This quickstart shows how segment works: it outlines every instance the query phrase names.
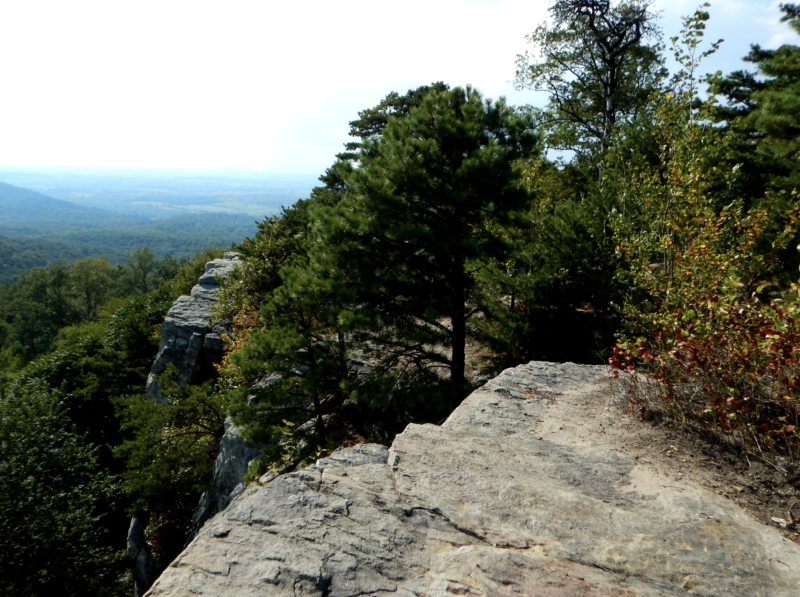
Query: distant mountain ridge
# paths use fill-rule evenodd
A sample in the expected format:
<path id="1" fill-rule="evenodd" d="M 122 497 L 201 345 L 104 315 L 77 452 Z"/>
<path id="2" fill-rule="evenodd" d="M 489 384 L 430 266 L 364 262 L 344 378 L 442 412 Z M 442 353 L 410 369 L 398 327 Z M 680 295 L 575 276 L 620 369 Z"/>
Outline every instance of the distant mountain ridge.
<path id="1" fill-rule="evenodd" d="M 45 208 L 57 208 L 76 213 L 82 213 L 91 211 L 91 209 L 45 195 L 41 193 L 28 189 L 1 182 L 0 183 L 0 203 L 5 207 L 13 209 L 23 210 L 28 213 L 38 213 Z"/>
<path id="2" fill-rule="evenodd" d="M 101 169 L 85 171 L 77 170 L 47 170 L 36 172 L 0 170 L 0 182 L 31 190 L 72 203 L 119 214 L 128 214 L 149 218 L 159 218 L 188 213 L 231 213 L 260 218 L 279 212 L 282 206 L 288 206 L 307 196 L 318 182 L 316 176 L 283 174 L 190 172 L 170 171 L 118 171 Z"/>
<path id="3" fill-rule="evenodd" d="M 4 260 L 0 261 L 0 283 L 14 282 L 18 277 L 33 268 L 59 261 L 70 263 L 86 257 L 107 256 L 112 263 L 123 263 L 126 256 L 139 247 L 149 246 L 160 259 L 168 253 L 176 258 L 187 257 L 209 246 L 231 246 L 256 233 L 255 218 L 248 215 L 224 213 L 198 213 L 184 212 L 169 217 L 152 219 L 130 214 L 119 214 L 96 208 L 83 206 L 45 195 L 36 191 L 0 182 L 0 247 L 3 251 Z"/>
<path id="4" fill-rule="evenodd" d="M 139 226 L 148 223 L 148 218 L 131 215 L 122 215 L 95 208 L 83 206 L 70 202 L 45 195 L 36 191 L 0 182 L 0 234 L 27 235 L 37 235 L 43 224 L 79 225 L 88 228 L 96 228 L 112 226 Z"/>

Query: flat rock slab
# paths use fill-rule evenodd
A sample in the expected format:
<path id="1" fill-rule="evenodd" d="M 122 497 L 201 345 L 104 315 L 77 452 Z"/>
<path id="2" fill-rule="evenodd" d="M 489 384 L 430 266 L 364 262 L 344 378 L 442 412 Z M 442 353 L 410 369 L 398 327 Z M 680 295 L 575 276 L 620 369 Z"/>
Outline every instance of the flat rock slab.
<path id="1" fill-rule="evenodd" d="M 673 487 L 651 482 L 656 473 L 616 450 L 592 446 L 591 438 L 581 437 L 573 441 L 550 441 L 540 434 L 553 404 L 566 397 L 606 404 L 612 391 L 605 368 L 567 364 L 533 363 L 508 370 L 468 397 L 442 426 L 410 425 L 389 448 L 368 444 L 339 450 L 306 470 L 278 477 L 264 486 L 254 486 L 206 524 L 196 538 L 156 582 L 148 596 L 385 596 L 652 596 L 681 595 L 769 597 L 800 595 L 800 547 L 753 519 L 726 498 L 689 484 Z"/>

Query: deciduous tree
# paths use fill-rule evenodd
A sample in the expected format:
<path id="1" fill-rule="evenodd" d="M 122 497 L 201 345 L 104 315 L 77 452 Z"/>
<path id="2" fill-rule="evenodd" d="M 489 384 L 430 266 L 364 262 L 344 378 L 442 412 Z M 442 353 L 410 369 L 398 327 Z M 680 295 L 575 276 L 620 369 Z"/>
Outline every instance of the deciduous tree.
<path id="1" fill-rule="evenodd" d="M 107 539 L 102 519 L 104 510 L 117 492 L 117 482 L 104 471 L 98 462 L 97 450 L 75 432 L 59 405 L 59 396 L 41 381 L 18 387 L 0 401 L 0 565 L 3 571 L 0 575 L 0 593 L 7 595 L 41 596 L 50 595 L 111 595 L 115 578 L 121 571 L 121 556 L 104 545 Z"/>
<path id="2" fill-rule="evenodd" d="M 527 52 L 518 56 L 515 84 L 518 89 L 530 89 L 547 93 L 550 97 L 548 107 L 538 116 L 549 133 L 548 143 L 552 148 L 572 150 L 582 156 L 607 149 L 619 119 L 632 119 L 646 107 L 649 98 L 666 74 L 661 56 L 660 32 L 654 23 L 655 15 L 650 9 L 650 3 L 637 1 L 613 2 L 609 0 L 557 0 L 550 8 L 553 24 L 541 24 L 526 39 L 538 52 L 538 59 Z"/>
<path id="3" fill-rule="evenodd" d="M 69 269 L 73 297 L 84 321 L 91 321 L 96 318 L 98 309 L 115 291 L 114 268 L 105 257 L 95 258 L 90 257 L 76 262 Z"/>

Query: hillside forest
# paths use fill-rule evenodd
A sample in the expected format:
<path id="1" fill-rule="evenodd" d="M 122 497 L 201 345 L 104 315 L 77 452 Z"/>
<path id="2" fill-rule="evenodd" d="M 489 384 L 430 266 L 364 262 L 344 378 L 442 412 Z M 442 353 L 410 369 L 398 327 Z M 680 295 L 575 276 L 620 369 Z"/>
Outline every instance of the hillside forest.
<path id="1" fill-rule="evenodd" d="M 0 220 L 0 248 L 4 257 L 0 264 L 0 284 L 12 283 L 35 267 L 42 267 L 60 262 L 69 263 L 80 259 L 106 257 L 112 265 L 122 265 L 134 250 L 147 246 L 159 260 L 169 254 L 174 259 L 187 258 L 206 247 L 213 245 L 229 245 L 253 233 L 255 229 L 254 217 L 240 213 L 208 213 L 186 209 L 176 210 L 166 216 L 151 208 L 147 216 L 102 209 L 63 200 L 28 189 L 0 182 L 0 208 L 4 216 Z M 29 174 L 32 182 L 41 178 Z M 272 213 L 268 206 L 261 206 L 268 208 L 262 213 Z M 8 173 L 0 173 L 0 177 L 8 177 Z"/>
<path id="2" fill-rule="evenodd" d="M 685 18 L 682 30 L 665 39 L 650 5 L 634 1 L 555 0 L 550 20 L 528 36 L 531 51 L 516 58 L 516 87 L 547 92 L 550 102 L 542 109 L 486 99 L 477 89 L 438 83 L 388 95 L 349 124 L 351 138 L 307 198 L 260 222 L 256 232 L 237 246 L 243 263 L 224 283 L 214 320 L 230 329 L 224 360 L 203 378 L 181 383 L 169 369 L 163 375 L 164 405 L 144 399 L 145 380 L 158 347 L 158 328 L 175 297 L 188 291 L 218 248 L 175 262 L 139 248 L 119 268 L 98 257 L 34 269 L 3 289 L 0 371 L 0 594 L 129 595 L 133 590 L 124 552 L 127 524 L 134 513 L 147 518 L 147 543 L 155 559 L 166 564 L 180 552 L 191 532 L 194 508 L 208 484 L 226 420 L 230 416 L 248 440 L 266 446 L 247 478 L 294 470 L 341 446 L 366 441 L 388 444 L 410 422 L 441 423 L 469 392 L 495 371 L 534 359 L 610 364 L 610 373 L 626 382 L 631 412 L 708 434 L 780 471 L 793 498 L 800 498 L 800 288 L 800 46 L 784 45 L 774 51 L 751 46 L 748 71 L 703 74 L 703 60 L 725 45 L 704 40 L 708 4 Z M 800 34 L 800 5 L 784 4 L 776 17 Z M 666 68 L 668 56 L 680 66 L 671 74 Z"/>

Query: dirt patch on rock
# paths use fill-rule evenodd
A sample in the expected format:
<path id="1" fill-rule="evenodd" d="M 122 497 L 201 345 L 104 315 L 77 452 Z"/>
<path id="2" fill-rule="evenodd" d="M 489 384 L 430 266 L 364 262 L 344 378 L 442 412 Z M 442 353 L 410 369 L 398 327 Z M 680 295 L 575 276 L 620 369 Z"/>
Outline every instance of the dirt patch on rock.
<path id="1" fill-rule="evenodd" d="M 541 438 L 571 445 L 587 446 L 619 452 L 635 459 L 637 464 L 633 481 L 638 491 L 657 492 L 661 487 L 682 488 L 689 486 L 702 487 L 729 498 L 760 522 L 774 527 L 790 540 L 800 544 L 800 478 L 779 471 L 767 462 L 741 452 L 710 433 L 677 424 L 655 414 L 645 419 L 631 412 L 623 397 L 625 393 L 620 381 L 598 382 L 598 392 L 579 394 L 566 393 L 551 397 L 547 416 L 538 428 Z"/>

